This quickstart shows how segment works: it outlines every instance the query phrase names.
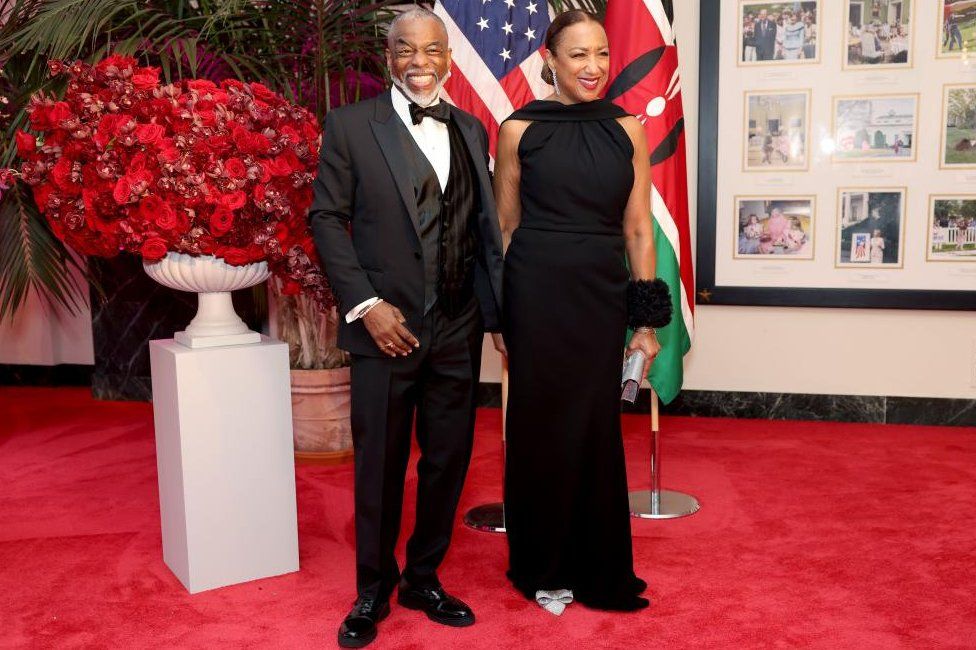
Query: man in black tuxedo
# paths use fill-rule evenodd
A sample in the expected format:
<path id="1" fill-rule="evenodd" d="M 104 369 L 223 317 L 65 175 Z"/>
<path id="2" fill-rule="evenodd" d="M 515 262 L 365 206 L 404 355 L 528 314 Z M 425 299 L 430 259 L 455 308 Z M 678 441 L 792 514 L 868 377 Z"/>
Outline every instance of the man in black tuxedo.
<path id="1" fill-rule="evenodd" d="M 773 60 L 775 53 L 775 49 L 777 29 L 777 24 L 773 19 L 769 18 L 766 10 L 761 10 L 758 19 L 755 24 L 754 30 L 756 45 L 757 60 L 762 61 L 766 61 Z"/>
<path id="2" fill-rule="evenodd" d="M 444 591 L 435 573 L 448 548 L 458 502 L 471 453 L 483 331 L 498 331 L 502 261 L 501 241 L 488 170 L 488 139 L 484 127 L 472 116 L 438 99 L 451 62 L 444 23 L 427 9 L 415 8 L 402 14 L 390 25 L 387 61 L 395 88 L 375 98 L 335 109 L 326 117 L 319 169 L 310 219 L 316 244 L 340 310 L 339 346 L 352 354 L 352 428 L 355 451 L 355 507 L 358 600 L 338 631 L 341 647 L 362 647 L 376 638 L 378 622 L 388 614 L 390 595 L 399 582 L 398 602 L 446 625 L 463 626 L 475 623 L 470 608 Z M 393 553 L 400 527 L 404 483 L 414 415 L 421 458 L 418 467 L 417 519 L 402 576 Z"/>

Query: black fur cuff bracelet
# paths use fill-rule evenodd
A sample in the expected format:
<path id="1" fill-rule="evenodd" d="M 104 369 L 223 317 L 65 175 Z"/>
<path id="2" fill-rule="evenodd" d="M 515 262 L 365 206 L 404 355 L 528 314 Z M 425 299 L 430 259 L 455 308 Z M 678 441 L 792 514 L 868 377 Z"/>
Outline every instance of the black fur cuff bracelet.
<path id="1" fill-rule="evenodd" d="M 660 328 L 670 323 L 672 316 L 672 308 L 671 297 L 668 285 L 658 277 L 652 281 L 642 280 L 633 280 L 628 282 L 627 293 L 628 324 L 631 329 L 642 327 Z"/>

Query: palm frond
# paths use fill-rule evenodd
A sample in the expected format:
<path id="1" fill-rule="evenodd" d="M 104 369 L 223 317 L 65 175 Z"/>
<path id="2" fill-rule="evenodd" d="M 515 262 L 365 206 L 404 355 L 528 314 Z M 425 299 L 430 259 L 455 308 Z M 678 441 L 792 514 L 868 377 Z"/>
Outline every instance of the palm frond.
<path id="1" fill-rule="evenodd" d="M 21 182 L 7 193 L 0 202 L 0 321 L 12 315 L 26 300 L 31 290 L 73 313 L 85 304 L 84 288 L 75 279 L 74 270 L 83 271 L 75 259 L 54 236 L 40 216 L 28 189 Z"/>

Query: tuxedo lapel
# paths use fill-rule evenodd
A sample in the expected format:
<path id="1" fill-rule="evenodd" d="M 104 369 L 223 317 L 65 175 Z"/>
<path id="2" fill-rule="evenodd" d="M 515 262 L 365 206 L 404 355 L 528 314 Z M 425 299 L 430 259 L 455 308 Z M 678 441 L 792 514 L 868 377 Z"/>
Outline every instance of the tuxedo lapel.
<path id="1" fill-rule="evenodd" d="M 458 118 L 458 109 L 452 106 L 452 110 L 454 122 L 459 128 L 478 175 L 479 184 L 483 198 L 490 198 L 494 196 L 487 168 L 484 163 L 487 156 L 482 147 L 475 125 Z M 483 199 L 482 205 L 486 204 Z"/>
<path id="2" fill-rule="evenodd" d="M 410 160 L 404 148 L 400 132 L 402 126 L 393 108 L 389 90 L 378 98 L 374 118 L 369 121 L 372 131 L 389 168 L 400 195 L 408 212 L 415 231 L 420 239 L 420 227 L 413 182 L 409 173 Z"/>

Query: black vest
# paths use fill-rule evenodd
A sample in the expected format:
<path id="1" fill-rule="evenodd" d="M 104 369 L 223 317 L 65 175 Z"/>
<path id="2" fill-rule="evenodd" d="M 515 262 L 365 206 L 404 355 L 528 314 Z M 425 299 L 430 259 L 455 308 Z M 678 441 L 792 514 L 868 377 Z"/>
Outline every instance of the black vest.
<path id="1" fill-rule="evenodd" d="M 448 317 L 458 317 L 473 298 L 474 255 L 477 249 L 476 221 L 480 208 L 480 200 L 473 161 L 457 125 L 452 119 L 448 126 L 450 146 L 450 171 L 447 185 L 442 192 L 436 172 L 405 126 L 401 131 L 401 138 L 411 161 L 411 174 L 415 191 L 425 277 L 424 315 L 437 303 Z"/>

